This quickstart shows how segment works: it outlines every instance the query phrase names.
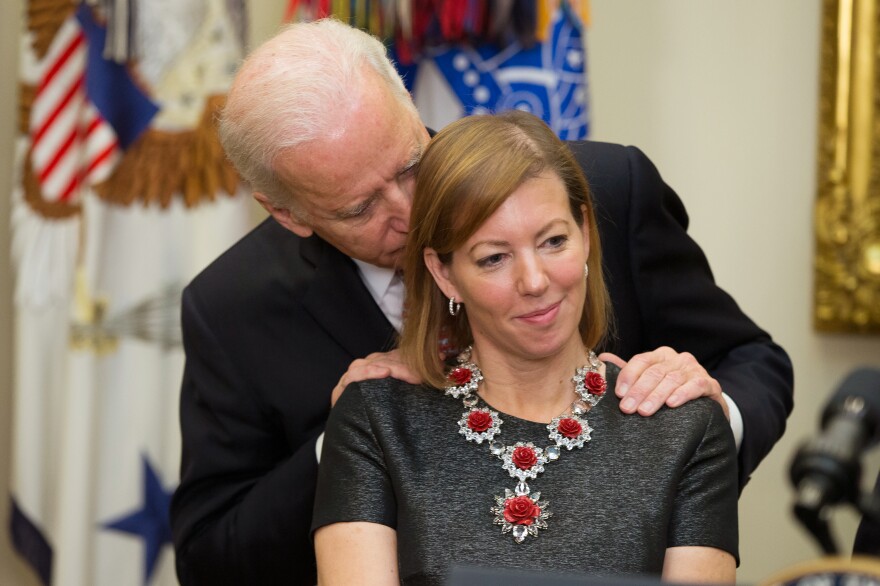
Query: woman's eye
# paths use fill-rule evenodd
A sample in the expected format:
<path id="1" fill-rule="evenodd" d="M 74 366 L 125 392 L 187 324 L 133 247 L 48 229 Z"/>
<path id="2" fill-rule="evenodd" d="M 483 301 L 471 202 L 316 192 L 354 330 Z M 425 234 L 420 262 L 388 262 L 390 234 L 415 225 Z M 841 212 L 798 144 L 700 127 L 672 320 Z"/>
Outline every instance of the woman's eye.
<path id="1" fill-rule="evenodd" d="M 545 242 L 545 244 L 552 248 L 557 248 L 563 246 L 568 240 L 567 236 L 563 235 L 558 235 L 548 238 Z"/>
<path id="2" fill-rule="evenodd" d="M 483 258 L 477 261 L 477 265 L 484 268 L 491 267 L 496 265 L 500 263 L 503 259 L 504 254 L 498 253 Z"/>

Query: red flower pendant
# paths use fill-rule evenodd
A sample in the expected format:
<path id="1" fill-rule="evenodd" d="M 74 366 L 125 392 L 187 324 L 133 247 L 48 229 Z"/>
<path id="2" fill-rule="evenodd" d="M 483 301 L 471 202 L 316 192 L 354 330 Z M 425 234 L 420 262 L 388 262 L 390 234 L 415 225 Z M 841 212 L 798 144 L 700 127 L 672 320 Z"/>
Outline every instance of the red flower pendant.
<path id="1" fill-rule="evenodd" d="M 584 384 L 590 394 L 600 396 L 605 393 L 607 385 L 605 378 L 597 372 L 592 371 L 585 374 Z"/>
<path id="2" fill-rule="evenodd" d="M 456 367 L 451 370 L 448 375 L 448 380 L 457 386 L 461 386 L 466 384 L 471 381 L 472 375 L 471 370 L 465 367 Z"/>
<path id="3" fill-rule="evenodd" d="M 511 533 L 517 543 L 522 543 L 528 536 L 537 537 L 539 530 L 546 529 L 548 525 L 546 521 L 552 514 L 547 508 L 547 503 L 541 500 L 541 492 L 530 493 L 528 486 L 518 487 L 515 492 L 505 488 L 505 496 L 495 496 L 495 504 L 490 511 L 495 515 L 494 524 L 501 525 L 502 534 Z"/>

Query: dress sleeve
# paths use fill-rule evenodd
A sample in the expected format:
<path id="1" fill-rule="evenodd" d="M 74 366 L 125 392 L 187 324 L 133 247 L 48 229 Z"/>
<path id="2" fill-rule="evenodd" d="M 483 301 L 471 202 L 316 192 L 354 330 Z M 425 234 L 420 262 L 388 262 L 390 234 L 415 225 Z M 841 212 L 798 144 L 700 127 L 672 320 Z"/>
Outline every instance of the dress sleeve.
<path id="1" fill-rule="evenodd" d="M 384 454 L 374 430 L 375 421 L 366 410 L 362 387 L 357 383 L 353 383 L 344 392 L 332 410 L 327 424 L 319 469 L 315 505 L 311 529 L 312 533 L 323 526 L 335 523 L 360 521 L 377 523 L 396 528 L 397 518 L 397 506 L 392 484 L 384 458 Z"/>
<path id="2" fill-rule="evenodd" d="M 725 551 L 734 556 L 739 564 L 738 548 L 737 477 L 736 449 L 731 431 L 720 405 L 712 401 L 704 401 L 709 413 L 702 438 L 683 470 L 678 486 L 669 526 L 668 546 L 697 546 L 714 547 Z"/>

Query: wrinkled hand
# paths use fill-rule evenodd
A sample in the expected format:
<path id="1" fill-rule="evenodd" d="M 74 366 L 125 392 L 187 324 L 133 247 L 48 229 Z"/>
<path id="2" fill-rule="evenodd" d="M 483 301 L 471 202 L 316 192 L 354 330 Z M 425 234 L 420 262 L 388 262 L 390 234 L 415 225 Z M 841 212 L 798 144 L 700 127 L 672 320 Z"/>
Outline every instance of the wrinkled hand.
<path id="1" fill-rule="evenodd" d="M 727 403 L 723 398 L 720 385 L 697 361 L 694 356 L 687 352 L 679 353 L 668 347 L 661 347 L 653 351 L 633 356 L 628 362 L 611 353 L 603 353 L 598 357 L 604 361 L 613 363 L 621 368 L 615 391 L 621 399 L 620 408 L 625 413 L 631 414 L 636 412 L 644 416 L 652 416 L 664 403 L 669 407 L 674 408 L 696 398 L 706 396 L 718 401 L 722 405 L 726 418 L 730 418 Z"/>
<path id="2" fill-rule="evenodd" d="M 369 354 L 366 358 L 354 360 L 331 392 L 331 407 L 335 404 L 344 390 L 350 383 L 359 381 L 385 378 L 390 376 L 412 384 L 418 384 L 422 382 L 409 368 L 403 361 L 398 348 L 389 352 Z"/>

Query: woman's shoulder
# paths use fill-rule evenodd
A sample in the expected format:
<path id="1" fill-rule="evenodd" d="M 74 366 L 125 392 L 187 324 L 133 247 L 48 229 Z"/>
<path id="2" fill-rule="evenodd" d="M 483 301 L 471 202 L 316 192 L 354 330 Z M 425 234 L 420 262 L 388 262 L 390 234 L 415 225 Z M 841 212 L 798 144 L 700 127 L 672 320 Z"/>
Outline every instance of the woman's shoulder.
<path id="1" fill-rule="evenodd" d="M 714 399 L 709 397 L 700 397 L 687 402 L 677 408 L 672 408 L 664 406 L 662 410 L 671 416 L 685 418 L 698 422 L 707 426 L 714 425 L 722 425 L 729 428 L 729 422 L 726 417 L 722 405 Z"/>
<path id="2" fill-rule="evenodd" d="M 606 424 L 630 430 L 626 433 L 638 437 L 644 434 L 650 435 L 655 440 L 680 442 L 686 438 L 699 443 L 706 437 L 731 433 L 729 424 L 719 403 L 709 397 L 700 397 L 675 408 L 663 406 L 653 415 L 647 417 L 636 414 L 629 415 L 620 411 L 620 400 L 614 392 L 619 370 L 616 366 L 608 365 L 607 372 L 607 391 L 600 404 L 602 408 L 593 416 L 601 415 Z"/>
<path id="3" fill-rule="evenodd" d="M 347 387 L 331 411 L 327 428 L 336 429 L 358 429 L 366 431 L 382 445 L 394 445 L 420 431 L 433 430 L 453 424 L 461 417 L 461 401 L 444 395 L 443 391 L 422 385 L 416 385 L 390 378 L 354 382 Z"/>
<path id="4" fill-rule="evenodd" d="M 664 405 L 652 416 L 645 419 L 654 420 L 656 425 L 669 430 L 669 433 L 675 433 L 679 434 L 689 432 L 695 436 L 703 436 L 720 431 L 725 432 L 730 432 L 730 426 L 722 407 L 717 401 L 708 397 L 701 397 L 691 400 L 678 407 L 672 408 Z"/>
<path id="5" fill-rule="evenodd" d="M 675 408 L 671 408 L 664 405 L 652 417 L 663 419 L 669 417 L 684 420 L 692 420 L 696 422 L 708 422 L 720 418 L 726 420 L 722 406 L 718 401 L 708 397 L 700 397 Z M 607 392 L 602 401 L 612 405 L 619 410 L 620 399 L 615 395 L 615 389 L 620 368 L 612 363 L 606 363 Z"/>
<path id="6" fill-rule="evenodd" d="M 689 446 L 695 450 L 714 446 L 708 449 L 727 450 L 734 459 L 736 454 L 735 443 L 732 430 L 721 406 L 718 402 L 708 397 L 700 397 L 675 408 L 663 407 L 650 419 L 654 419 L 654 435 L 668 446 Z"/>
<path id="7" fill-rule="evenodd" d="M 420 384 L 413 384 L 394 378 L 388 378 L 365 380 L 352 383 L 344 391 L 336 405 L 345 407 L 345 403 L 356 402 L 368 413 L 395 413 L 403 411 L 412 412 L 413 409 L 426 409 L 450 401 L 450 397 L 445 397 L 443 391 Z M 343 401 L 348 394 L 348 400 Z"/>
<path id="8" fill-rule="evenodd" d="M 352 384 L 349 388 L 357 388 L 364 397 L 368 397 L 375 400 L 386 400 L 389 398 L 398 398 L 402 394 L 419 396 L 424 400 L 428 400 L 444 397 L 443 391 L 420 384 L 414 384 L 398 379 L 390 377 L 379 379 L 373 379 L 361 381 Z"/>

